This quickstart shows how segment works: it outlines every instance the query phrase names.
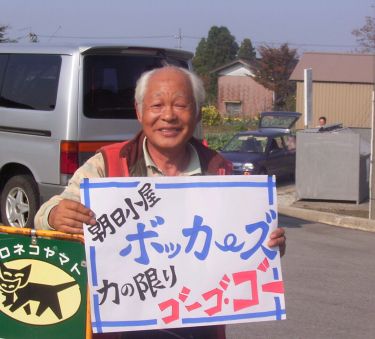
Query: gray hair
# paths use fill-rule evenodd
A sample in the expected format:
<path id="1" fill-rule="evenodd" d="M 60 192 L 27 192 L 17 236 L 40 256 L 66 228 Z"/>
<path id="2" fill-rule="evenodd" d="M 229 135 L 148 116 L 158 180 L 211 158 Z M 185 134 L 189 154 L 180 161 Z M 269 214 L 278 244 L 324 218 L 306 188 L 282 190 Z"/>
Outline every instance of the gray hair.
<path id="1" fill-rule="evenodd" d="M 142 112 L 143 101 L 148 84 L 150 77 L 156 72 L 160 70 L 165 68 L 174 69 L 183 73 L 186 74 L 191 83 L 193 95 L 195 103 L 195 112 L 197 116 L 200 112 L 200 110 L 204 103 L 205 99 L 205 91 L 202 80 L 194 73 L 184 68 L 179 67 L 175 66 L 166 66 L 162 68 L 157 68 L 143 73 L 138 80 L 136 84 L 135 93 L 135 101 L 140 111 Z"/>

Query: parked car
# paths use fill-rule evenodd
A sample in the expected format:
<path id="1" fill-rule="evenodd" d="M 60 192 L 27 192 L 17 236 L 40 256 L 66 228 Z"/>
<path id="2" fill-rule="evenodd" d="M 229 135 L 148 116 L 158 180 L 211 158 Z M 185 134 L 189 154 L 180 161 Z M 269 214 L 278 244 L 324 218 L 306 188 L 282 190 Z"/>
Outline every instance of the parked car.
<path id="1" fill-rule="evenodd" d="M 225 145 L 221 152 L 224 157 L 232 162 L 233 166 L 233 173 L 239 175 L 246 174 L 263 174 L 281 176 L 293 176 L 295 172 L 296 141 L 295 134 L 290 130 L 301 115 L 301 113 L 295 112 L 263 112 L 260 116 L 259 130 L 239 132 Z"/>
<path id="2" fill-rule="evenodd" d="M 142 72 L 168 64 L 191 69 L 192 52 L 160 48 L 98 44 L 77 45 L 73 44 L 59 46 L 36 44 L 12 44 L 0 43 L 0 206 L 2 222 L 6 225 L 18 227 L 32 227 L 35 214 L 42 202 L 63 191 L 75 170 L 100 147 L 107 144 L 132 138 L 140 129 L 134 108 L 134 92 L 136 81 Z"/>

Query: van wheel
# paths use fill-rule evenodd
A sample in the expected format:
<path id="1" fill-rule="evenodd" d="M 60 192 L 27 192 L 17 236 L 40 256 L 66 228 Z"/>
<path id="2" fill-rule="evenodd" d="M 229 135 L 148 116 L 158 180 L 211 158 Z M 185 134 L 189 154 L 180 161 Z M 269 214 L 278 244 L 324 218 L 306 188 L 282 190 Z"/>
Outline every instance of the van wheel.
<path id="1" fill-rule="evenodd" d="M 39 196 L 36 182 L 31 175 L 17 175 L 10 178 L 5 185 L 1 197 L 1 213 L 3 224 L 7 226 L 32 228 L 35 215 L 39 206 Z"/>

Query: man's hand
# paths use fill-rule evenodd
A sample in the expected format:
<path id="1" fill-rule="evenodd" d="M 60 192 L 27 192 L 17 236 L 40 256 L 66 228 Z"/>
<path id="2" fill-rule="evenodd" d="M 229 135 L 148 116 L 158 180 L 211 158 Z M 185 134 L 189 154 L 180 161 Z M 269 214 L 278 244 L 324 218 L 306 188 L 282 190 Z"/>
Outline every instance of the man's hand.
<path id="1" fill-rule="evenodd" d="M 286 248 L 286 241 L 285 230 L 282 228 L 276 228 L 270 235 L 270 239 L 268 242 L 268 246 L 270 247 L 279 246 L 280 251 L 280 255 L 281 257 L 285 254 Z"/>
<path id="2" fill-rule="evenodd" d="M 94 225 L 96 222 L 93 212 L 89 209 L 79 202 L 71 200 L 64 199 L 56 206 L 51 210 L 48 219 L 49 225 L 56 230 L 61 232 L 77 234 L 83 234 L 83 223 L 88 224 Z"/>

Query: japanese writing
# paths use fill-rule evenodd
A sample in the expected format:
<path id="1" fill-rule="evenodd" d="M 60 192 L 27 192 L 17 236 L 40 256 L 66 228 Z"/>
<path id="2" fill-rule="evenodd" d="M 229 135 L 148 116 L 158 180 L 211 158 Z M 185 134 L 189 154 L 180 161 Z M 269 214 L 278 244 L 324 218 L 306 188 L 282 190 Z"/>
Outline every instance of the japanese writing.
<path id="1" fill-rule="evenodd" d="M 120 284 L 103 279 L 102 284 L 104 286 L 97 290 L 97 292 L 102 295 L 100 306 L 107 300 L 110 291 L 112 296 L 111 302 L 115 304 L 120 304 L 120 294 L 125 297 L 132 297 L 136 293 L 141 301 L 145 301 L 148 292 L 152 297 L 156 297 L 158 290 L 172 287 L 176 284 L 177 280 L 176 274 L 174 266 L 170 266 L 168 270 L 162 270 L 161 274 L 161 278 L 156 269 L 150 268 L 145 271 L 134 276 L 131 282 L 128 282 Z"/>
<path id="2" fill-rule="evenodd" d="M 75 273 L 81 275 L 81 265 L 76 262 L 71 262 L 70 258 L 66 254 L 62 252 L 57 252 L 55 248 L 48 247 L 43 247 L 36 244 L 30 244 L 26 246 L 22 244 L 18 243 L 13 246 L 8 246 L 0 248 L 0 259 L 6 259 L 12 256 L 16 255 L 20 256 L 26 254 L 32 256 L 39 257 L 51 260 L 51 258 L 58 258 L 60 266 L 68 266 L 71 273 Z"/>
<path id="3" fill-rule="evenodd" d="M 221 312 L 224 304 L 230 304 L 234 312 L 238 312 L 242 310 L 259 304 L 259 299 L 257 281 L 257 273 L 254 269 L 253 271 L 244 271 L 233 273 L 231 279 L 226 273 L 216 286 L 211 289 L 200 294 L 199 300 L 190 300 L 189 296 L 191 291 L 188 287 L 184 286 L 181 289 L 179 294 L 175 298 L 171 298 L 158 304 L 160 311 L 167 315 L 163 316 L 162 319 L 165 324 L 169 324 L 180 319 L 180 307 L 184 307 L 188 313 L 201 308 L 208 316 L 213 316 Z M 231 283 L 232 283 L 231 289 L 233 290 L 237 287 L 242 288 L 243 283 L 249 285 L 247 289 L 249 292 L 249 297 L 238 299 L 234 298 L 231 300 L 225 296 L 225 292 Z"/>
<path id="4" fill-rule="evenodd" d="M 154 207 L 161 198 L 156 197 L 150 183 L 146 183 L 137 191 L 140 196 L 140 201 L 133 202 L 130 198 L 124 198 L 125 206 L 117 208 L 109 214 L 103 214 L 97 218 L 97 221 L 95 225 L 89 225 L 87 228 L 88 232 L 94 236 L 91 240 L 103 242 L 106 238 L 108 234 L 116 234 L 116 228 L 122 227 L 130 217 L 133 220 L 140 220 L 140 215 L 137 208 L 143 208 L 144 211 L 148 211 L 150 207 Z"/>
<path id="5" fill-rule="evenodd" d="M 149 248 L 160 254 L 166 253 L 167 257 L 171 259 L 179 255 L 182 249 L 186 253 L 192 253 L 197 260 L 204 261 L 209 254 L 212 246 L 214 246 L 222 252 L 230 252 L 235 253 L 239 252 L 239 255 L 242 260 L 247 260 L 260 249 L 269 259 L 274 259 L 278 251 L 270 249 L 263 245 L 269 230 L 269 225 L 276 217 L 275 211 L 271 210 L 266 215 L 265 220 L 243 226 L 248 235 L 259 234 L 256 243 L 251 246 L 247 245 L 246 241 L 239 242 L 237 234 L 232 233 L 228 233 L 221 242 L 213 240 L 214 235 L 212 227 L 205 225 L 202 216 L 195 215 L 191 227 L 182 228 L 182 234 L 186 239 L 188 243 L 184 244 L 170 242 L 166 244 L 157 242 L 159 235 L 156 228 L 165 225 L 165 219 L 157 215 L 150 222 L 152 229 L 148 229 L 144 223 L 139 222 L 136 226 L 136 232 L 128 234 L 124 237 L 127 244 L 124 248 L 120 250 L 119 255 L 125 257 L 131 254 L 136 255 L 134 251 L 140 254 L 134 258 L 135 262 L 144 265 L 150 264 L 148 249 Z M 198 238 L 204 239 L 198 245 Z M 254 236 L 249 238 L 254 239 Z"/>

